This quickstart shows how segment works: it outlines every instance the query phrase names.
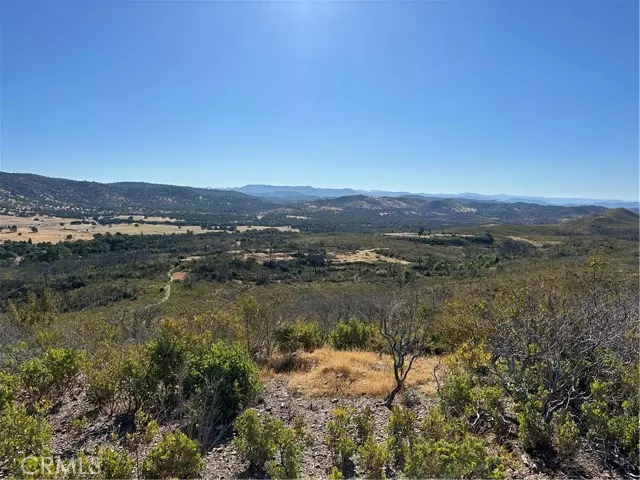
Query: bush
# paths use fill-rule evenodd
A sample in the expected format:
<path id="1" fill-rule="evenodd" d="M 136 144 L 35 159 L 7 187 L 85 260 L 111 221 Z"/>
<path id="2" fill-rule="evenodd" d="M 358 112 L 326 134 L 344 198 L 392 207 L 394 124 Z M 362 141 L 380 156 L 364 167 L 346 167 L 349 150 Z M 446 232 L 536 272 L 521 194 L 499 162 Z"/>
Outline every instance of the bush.
<path id="1" fill-rule="evenodd" d="M 425 439 L 417 440 L 408 454 L 403 472 L 408 478 L 480 478 L 487 479 L 502 478 L 503 474 L 500 459 L 489 456 L 480 440 L 470 435 L 465 435 L 462 439 L 452 442 L 445 440 L 436 441 Z"/>
<path id="2" fill-rule="evenodd" d="M 254 409 L 248 409 L 238 417 L 235 424 L 236 436 L 234 443 L 253 471 L 259 471 L 264 470 L 272 479 L 283 479 L 298 478 L 300 471 L 300 457 L 304 448 L 309 445 L 311 440 L 302 417 L 295 417 L 293 428 L 287 428 L 282 421 L 277 420 L 267 414 L 260 417 Z"/>
<path id="3" fill-rule="evenodd" d="M 105 448 L 99 450 L 97 455 L 100 467 L 100 472 L 99 477 L 108 480 L 115 480 L 132 478 L 135 468 L 135 464 L 126 450 L 120 451 L 113 450 L 109 448 Z"/>
<path id="4" fill-rule="evenodd" d="M 273 333 L 276 345 L 282 353 L 292 353 L 301 350 L 311 352 L 322 346 L 323 342 L 322 334 L 320 330 L 319 325 L 315 322 L 298 322 L 291 325 L 281 326 L 277 327 Z"/>
<path id="5" fill-rule="evenodd" d="M 231 418 L 250 405 L 257 395 L 260 388 L 258 369 L 246 351 L 238 346 L 230 346 L 218 341 L 206 354 L 195 356 L 190 359 L 188 375 L 186 379 L 186 392 L 193 392 L 207 385 L 217 385 L 217 397 L 219 401 L 216 407 L 220 409 L 221 418 Z"/>
<path id="6" fill-rule="evenodd" d="M 392 413 L 389 419 L 387 428 L 389 435 L 389 450 L 396 466 L 402 468 L 409 452 L 412 448 L 416 437 L 415 432 L 416 414 L 405 407 L 397 406 L 393 406 Z"/>
<path id="7" fill-rule="evenodd" d="M 358 463 L 365 478 L 372 479 L 386 479 L 385 469 L 389 456 L 387 445 L 383 444 L 377 444 L 374 440 L 372 436 L 369 436 L 365 442 L 358 449 Z"/>
<path id="8" fill-rule="evenodd" d="M 445 379 L 439 391 L 439 395 L 441 400 L 449 413 L 456 416 L 464 416 L 473 402 L 472 393 L 474 387 L 474 383 L 471 374 L 463 371 L 452 371 Z"/>
<path id="9" fill-rule="evenodd" d="M 372 409 L 368 406 L 367 406 L 359 412 L 354 412 L 353 420 L 355 425 L 357 444 L 359 446 L 363 445 L 368 439 L 373 437 L 373 417 L 374 415 Z"/>
<path id="10" fill-rule="evenodd" d="M 84 352 L 67 349 L 57 349 L 51 348 L 46 351 L 42 357 L 34 358 L 22 365 L 21 370 L 21 378 L 26 388 L 37 398 L 41 398 L 47 396 L 54 398 L 61 397 L 74 386 L 74 382 L 81 368 L 84 358 Z"/>
<path id="11" fill-rule="evenodd" d="M 466 429 L 466 425 L 461 420 L 454 418 L 447 418 L 441 403 L 428 411 L 423 419 L 421 427 L 421 434 L 424 439 L 437 441 L 442 439 L 453 440 L 463 437 L 463 433 Z"/>
<path id="12" fill-rule="evenodd" d="M 0 411 L 8 404 L 15 400 L 15 398 L 19 390 L 20 385 L 20 381 L 18 377 L 3 371 L 0 371 Z"/>
<path id="13" fill-rule="evenodd" d="M 331 456 L 333 465 L 340 468 L 343 473 L 352 465 L 352 457 L 355 451 L 355 444 L 351 437 L 349 430 L 350 419 L 347 410 L 340 408 L 335 408 L 332 413 L 333 419 L 328 422 L 327 429 L 327 434 L 324 441 L 328 448 Z"/>
<path id="14" fill-rule="evenodd" d="M 86 390 L 87 400 L 93 405 L 99 408 L 105 408 L 110 415 L 115 408 L 118 395 L 121 393 L 120 385 L 123 374 L 124 365 L 122 357 L 108 355 L 110 356 L 103 356 L 99 362 L 94 362 L 90 363 L 86 371 Z"/>
<path id="15" fill-rule="evenodd" d="M 304 448 L 311 445 L 311 437 L 307 433 L 305 423 L 303 417 L 295 417 L 293 428 L 285 428 L 281 422 L 278 423 L 278 427 L 273 433 L 275 440 L 277 456 L 281 462 L 278 463 L 274 460 L 268 461 L 265 466 L 266 471 L 271 478 L 284 480 L 298 478 L 300 473 L 300 457 Z"/>
<path id="16" fill-rule="evenodd" d="M 259 470 L 263 468 L 265 463 L 273 459 L 276 451 L 276 446 L 272 431 L 275 430 L 275 420 L 266 415 L 261 418 L 254 409 L 248 409 L 236 419 L 235 424 L 236 436 L 234 443 L 239 451 L 249 463 L 250 468 L 254 470 Z"/>
<path id="17" fill-rule="evenodd" d="M 372 348 L 377 330 L 373 325 L 364 322 L 355 318 L 350 318 L 349 320 L 339 322 L 330 335 L 331 342 L 335 349 L 340 350 L 355 350 L 353 349 L 366 350 Z"/>
<path id="18" fill-rule="evenodd" d="M 144 346 L 135 346 L 130 348 L 125 354 L 123 362 L 121 365 L 116 364 L 114 374 L 118 375 L 117 398 L 124 407 L 127 412 L 133 412 L 137 411 L 147 404 L 151 399 L 157 388 L 158 382 L 150 375 L 151 367 L 148 351 Z"/>
<path id="19" fill-rule="evenodd" d="M 518 417 L 518 437 L 524 449 L 531 451 L 549 449 L 551 442 L 551 435 L 550 426 L 545 420 L 541 412 L 546 401 L 547 395 L 546 391 L 541 387 L 536 395 L 531 395 L 525 402 L 518 406 L 519 410 Z"/>
<path id="20" fill-rule="evenodd" d="M 44 418 L 32 416 L 28 414 L 25 406 L 13 402 L 6 405 L 0 412 L 0 458 L 6 461 L 10 469 L 14 471 L 18 468 L 20 459 L 30 456 L 48 455 L 49 444 L 51 433 L 50 427 Z"/>
<path id="21" fill-rule="evenodd" d="M 328 476 L 328 480 L 341 480 L 345 477 L 344 476 L 341 470 L 340 470 L 334 466 L 333 466 Z"/>
<path id="22" fill-rule="evenodd" d="M 553 417 L 552 424 L 555 447 L 556 451 L 560 457 L 565 459 L 573 457 L 579 448 L 579 442 L 580 432 L 578 426 L 566 412 L 562 412 L 562 413 Z"/>
<path id="23" fill-rule="evenodd" d="M 177 431 L 165 435 L 161 441 L 155 445 L 143 463 L 143 474 L 145 478 L 157 479 L 160 478 L 178 478 L 182 479 L 197 478 L 203 465 L 198 447 L 196 443 L 181 432 Z"/>

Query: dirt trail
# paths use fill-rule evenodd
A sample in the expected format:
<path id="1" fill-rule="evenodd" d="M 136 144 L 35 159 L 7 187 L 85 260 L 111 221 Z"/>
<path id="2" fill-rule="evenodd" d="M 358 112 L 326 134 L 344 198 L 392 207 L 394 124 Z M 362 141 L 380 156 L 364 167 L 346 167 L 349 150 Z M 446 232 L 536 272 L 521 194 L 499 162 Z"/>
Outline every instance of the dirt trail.
<path id="1" fill-rule="evenodd" d="M 165 302 L 170 298 L 171 292 L 171 284 L 173 281 L 173 273 L 177 266 L 173 266 L 168 272 L 167 275 L 169 280 L 163 288 L 164 294 L 163 298 L 156 302 L 151 303 L 145 306 L 144 310 L 160 305 Z"/>

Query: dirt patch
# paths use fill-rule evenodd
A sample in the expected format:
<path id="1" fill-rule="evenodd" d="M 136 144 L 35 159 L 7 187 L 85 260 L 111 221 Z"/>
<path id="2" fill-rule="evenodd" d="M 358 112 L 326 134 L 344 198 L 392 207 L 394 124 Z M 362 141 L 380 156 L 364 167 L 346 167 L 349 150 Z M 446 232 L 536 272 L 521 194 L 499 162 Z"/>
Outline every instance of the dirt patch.
<path id="1" fill-rule="evenodd" d="M 311 396 L 323 396 L 327 395 L 346 396 L 359 396 L 366 395 L 383 398 L 394 388 L 393 362 L 390 356 L 363 351 L 338 351 L 328 348 L 324 348 L 310 353 L 300 353 L 300 360 L 315 366 L 307 371 L 297 371 L 289 374 L 289 386 L 292 390 Z M 435 380 L 433 376 L 433 369 L 439 362 L 439 358 L 431 357 L 417 359 L 412 370 L 407 377 L 407 386 L 418 387 L 424 395 L 433 395 L 435 391 Z"/>
<path id="2" fill-rule="evenodd" d="M 195 261 L 203 258 L 203 256 L 199 255 L 195 255 L 191 256 L 188 256 L 180 260 L 183 261 Z"/>
<path id="3" fill-rule="evenodd" d="M 275 261 L 279 261 L 294 260 L 295 256 L 291 253 L 276 252 L 272 252 L 271 254 L 263 252 L 255 252 L 233 251 L 228 251 L 233 255 L 244 260 L 252 259 L 261 263 L 271 260 Z"/>
<path id="4" fill-rule="evenodd" d="M 296 219 L 300 219 L 304 220 L 309 219 L 309 217 L 296 215 L 286 215 L 286 218 Z"/>
<path id="5" fill-rule="evenodd" d="M 332 255 L 332 261 L 335 263 L 381 263 L 379 262 L 394 263 L 408 265 L 410 262 L 400 259 L 387 256 L 374 249 L 367 250 L 359 250 L 355 252 L 343 253 L 336 253 Z"/>
<path id="6" fill-rule="evenodd" d="M 530 244 L 536 247 L 540 248 L 544 246 L 545 245 L 551 245 L 558 244 L 561 242 L 554 241 L 540 242 L 525 238 L 517 236 L 508 236 L 511 240 L 529 243 Z"/>
<path id="7" fill-rule="evenodd" d="M 257 231 L 270 229 L 274 229 L 283 232 L 287 232 L 298 233 L 299 229 L 288 226 L 237 226 L 236 229 L 237 231 L 243 233 L 252 230 L 257 230 Z"/>
<path id="8" fill-rule="evenodd" d="M 171 275 L 171 280 L 174 281 L 183 281 L 186 279 L 187 275 L 187 273 L 185 272 L 173 272 Z"/>
<path id="9" fill-rule="evenodd" d="M 132 220 L 136 221 L 157 222 L 174 222 L 178 219 L 170 217 L 150 216 L 146 217 L 143 215 L 131 215 Z M 129 219 L 130 215 L 119 215 L 113 218 L 125 220 Z"/>

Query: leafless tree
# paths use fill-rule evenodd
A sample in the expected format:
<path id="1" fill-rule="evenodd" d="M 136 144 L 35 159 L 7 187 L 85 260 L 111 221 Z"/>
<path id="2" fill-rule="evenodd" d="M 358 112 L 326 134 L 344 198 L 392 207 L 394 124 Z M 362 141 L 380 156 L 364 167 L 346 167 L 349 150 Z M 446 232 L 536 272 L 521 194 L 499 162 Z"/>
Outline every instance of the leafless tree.
<path id="1" fill-rule="evenodd" d="M 418 292 L 399 292 L 389 301 L 383 303 L 378 301 L 379 311 L 380 331 L 388 343 L 389 351 L 393 359 L 395 386 L 380 405 L 390 409 L 397 394 L 403 391 L 406 379 L 416 359 L 425 352 L 427 336 L 432 312 Z"/>

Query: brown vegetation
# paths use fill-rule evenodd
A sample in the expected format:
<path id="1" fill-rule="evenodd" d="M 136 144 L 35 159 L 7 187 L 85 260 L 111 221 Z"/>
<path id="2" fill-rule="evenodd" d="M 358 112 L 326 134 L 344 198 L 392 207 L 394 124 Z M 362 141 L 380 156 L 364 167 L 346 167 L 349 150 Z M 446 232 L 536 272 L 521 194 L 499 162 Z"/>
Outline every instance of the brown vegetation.
<path id="1" fill-rule="evenodd" d="M 323 348 L 312 353 L 299 353 L 300 361 L 313 365 L 308 371 L 295 371 L 289 374 L 289 386 L 294 390 L 312 396 L 336 395 L 353 396 L 369 395 L 382 398 L 386 397 L 395 385 L 393 374 L 393 361 L 389 355 L 383 355 L 365 351 L 340 351 L 329 348 Z M 438 357 L 417 358 L 405 386 L 418 387 L 425 395 L 433 395 L 435 391 L 435 381 L 433 375 L 433 369 L 439 362 Z"/>

